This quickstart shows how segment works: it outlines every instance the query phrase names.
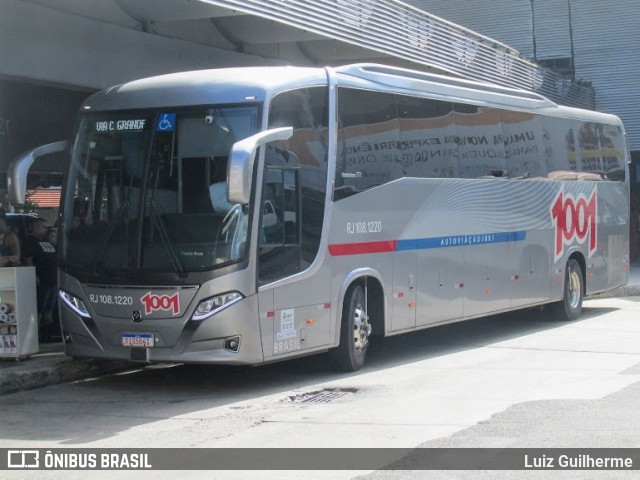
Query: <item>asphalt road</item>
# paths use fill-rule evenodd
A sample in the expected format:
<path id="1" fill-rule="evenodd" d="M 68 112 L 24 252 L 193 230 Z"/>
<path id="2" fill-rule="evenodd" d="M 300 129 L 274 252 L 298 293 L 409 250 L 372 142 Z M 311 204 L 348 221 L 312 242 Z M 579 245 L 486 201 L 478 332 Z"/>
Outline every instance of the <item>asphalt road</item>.
<path id="1" fill-rule="evenodd" d="M 158 366 L 2 396 L 0 404 L 5 413 L 0 426 L 0 448 L 223 447 L 356 447 L 360 448 L 467 447 L 640 447 L 640 416 L 637 412 L 640 395 L 640 297 L 587 301 L 582 318 L 571 323 L 554 322 L 546 312 L 530 311 L 501 315 L 385 339 L 373 346 L 364 370 L 348 375 L 331 373 L 323 356 L 254 368 L 191 366 Z M 628 472 L 478 472 L 370 471 L 263 472 L 235 471 L 188 472 L 186 478 L 228 479 L 243 478 L 364 478 L 368 479 L 445 478 L 623 478 Z M 84 479 L 92 478 L 175 478 L 175 472 L 8 472 L 10 478 Z M 393 465 L 399 469 L 416 460 L 415 453 Z"/>

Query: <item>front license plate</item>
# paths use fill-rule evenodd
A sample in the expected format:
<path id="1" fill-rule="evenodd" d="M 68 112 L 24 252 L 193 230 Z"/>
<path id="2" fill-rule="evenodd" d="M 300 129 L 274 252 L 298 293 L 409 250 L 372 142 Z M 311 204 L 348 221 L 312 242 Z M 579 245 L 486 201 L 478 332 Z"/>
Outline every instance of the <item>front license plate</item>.
<path id="1" fill-rule="evenodd" d="M 122 333 L 122 345 L 126 347 L 141 347 L 143 348 L 154 347 L 154 335 L 150 333 Z"/>

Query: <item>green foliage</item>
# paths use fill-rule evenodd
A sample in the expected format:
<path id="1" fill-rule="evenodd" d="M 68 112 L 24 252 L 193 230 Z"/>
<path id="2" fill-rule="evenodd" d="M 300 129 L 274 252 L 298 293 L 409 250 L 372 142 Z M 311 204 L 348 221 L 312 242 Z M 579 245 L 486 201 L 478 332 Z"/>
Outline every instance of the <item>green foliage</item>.
<path id="1" fill-rule="evenodd" d="M 39 207 L 34 203 L 30 199 L 31 196 L 28 192 L 25 198 L 25 203 L 21 205 L 12 205 L 9 201 L 8 194 L 6 190 L 0 194 L 0 208 L 4 209 L 5 212 L 21 213 L 32 214 L 37 214 Z"/>

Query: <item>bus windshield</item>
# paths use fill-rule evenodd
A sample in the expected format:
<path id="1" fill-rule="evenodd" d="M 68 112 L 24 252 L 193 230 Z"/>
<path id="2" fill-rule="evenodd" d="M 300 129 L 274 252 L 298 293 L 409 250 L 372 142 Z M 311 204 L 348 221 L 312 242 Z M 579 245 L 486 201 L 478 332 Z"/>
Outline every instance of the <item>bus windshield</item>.
<path id="1" fill-rule="evenodd" d="M 119 111 L 84 115 L 81 119 L 65 184 L 62 238 L 62 259 L 67 265 L 81 268 L 89 274 L 106 274 L 131 270 L 175 273 L 182 276 L 190 272 L 202 271 L 244 260 L 247 251 L 248 207 L 228 203 L 226 192 L 226 175 L 228 154 L 233 143 L 255 133 L 259 118 L 259 108 L 256 104 L 188 109 Z"/>

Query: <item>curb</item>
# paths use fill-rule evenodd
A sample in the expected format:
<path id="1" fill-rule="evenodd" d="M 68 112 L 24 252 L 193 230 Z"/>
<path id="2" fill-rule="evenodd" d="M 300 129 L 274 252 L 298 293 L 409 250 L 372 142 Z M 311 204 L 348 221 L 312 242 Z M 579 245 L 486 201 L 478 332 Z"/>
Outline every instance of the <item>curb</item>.
<path id="1" fill-rule="evenodd" d="M 129 362 L 92 359 L 75 359 L 68 357 L 62 352 L 56 352 L 39 357 L 35 356 L 26 361 L 4 366 L 0 371 L 0 396 L 13 393 L 84 379 L 95 376 L 118 372 L 134 367 L 136 365 Z M 39 364 L 34 366 L 32 362 Z M 52 355 L 55 359 L 51 360 Z"/>

